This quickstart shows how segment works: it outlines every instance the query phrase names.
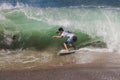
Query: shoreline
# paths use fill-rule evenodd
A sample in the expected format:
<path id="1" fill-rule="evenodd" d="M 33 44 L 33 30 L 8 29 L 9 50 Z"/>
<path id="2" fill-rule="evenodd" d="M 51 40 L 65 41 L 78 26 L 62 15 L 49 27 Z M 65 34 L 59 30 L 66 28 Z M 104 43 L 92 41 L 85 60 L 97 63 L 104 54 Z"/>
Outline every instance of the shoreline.
<path id="1" fill-rule="evenodd" d="M 83 67 L 80 67 L 80 65 L 73 65 L 71 66 L 63 66 L 54 68 L 44 69 L 39 69 L 41 68 L 35 69 L 36 68 L 32 69 L 18 70 L 8 71 L 10 70 L 6 71 L 0 71 L 0 79 L 3 80 L 75 80 L 73 79 L 80 80 L 119 80 L 120 78 L 120 68 L 116 68 L 110 67 L 112 68 L 108 67 L 110 68 L 100 67 L 102 68 L 98 67 L 85 67 L 87 68 Z"/>

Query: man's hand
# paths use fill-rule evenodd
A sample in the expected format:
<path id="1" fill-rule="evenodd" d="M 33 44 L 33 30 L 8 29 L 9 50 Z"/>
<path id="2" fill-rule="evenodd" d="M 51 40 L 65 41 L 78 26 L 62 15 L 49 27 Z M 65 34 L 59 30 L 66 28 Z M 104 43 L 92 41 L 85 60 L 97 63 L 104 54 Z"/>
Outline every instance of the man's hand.
<path id="1" fill-rule="evenodd" d="M 56 38 L 56 36 L 52 36 L 52 38 Z"/>
<path id="2" fill-rule="evenodd" d="M 63 38 L 63 36 L 53 36 L 53 38 Z"/>

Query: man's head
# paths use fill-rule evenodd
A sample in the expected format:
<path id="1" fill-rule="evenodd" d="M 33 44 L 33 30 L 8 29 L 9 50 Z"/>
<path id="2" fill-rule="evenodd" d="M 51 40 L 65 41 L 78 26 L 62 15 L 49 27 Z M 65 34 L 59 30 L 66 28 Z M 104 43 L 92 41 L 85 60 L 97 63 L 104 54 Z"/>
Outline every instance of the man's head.
<path id="1" fill-rule="evenodd" d="M 61 33 L 65 30 L 61 27 L 59 28 L 58 29 L 57 33 Z"/>

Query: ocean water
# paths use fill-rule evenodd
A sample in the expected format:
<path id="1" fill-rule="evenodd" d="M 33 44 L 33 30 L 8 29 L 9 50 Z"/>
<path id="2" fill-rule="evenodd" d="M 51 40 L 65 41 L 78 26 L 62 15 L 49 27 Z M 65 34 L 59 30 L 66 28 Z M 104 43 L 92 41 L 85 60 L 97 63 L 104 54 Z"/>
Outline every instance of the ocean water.
<path id="1" fill-rule="evenodd" d="M 35 66 L 39 66 L 44 64 L 47 65 L 55 63 L 55 65 L 57 65 L 66 64 L 67 62 L 72 63 L 72 62 L 80 64 L 89 62 L 88 61 L 95 59 L 102 56 L 98 55 L 98 53 L 106 53 L 100 55 L 105 56 L 107 53 L 112 56 L 114 56 L 108 53 L 110 53 L 117 54 L 119 57 L 120 43 L 120 22 L 119 24 L 120 18 L 120 10 L 119 5 L 120 1 L 118 0 L 107 0 L 103 1 L 97 0 L 89 1 L 91 0 L 75 0 L 77 1 L 69 0 L 32 0 L 34 1 L 28 0 L 27 1 L 21 0 L 0 0 L 0 49 L 1 47 L 0 54 L 0 65 L 1 69 L 5 68 L 12 66 L 12 67 L 18 65 L 21 67 L 26 67 L 26 65 L 30 67 Z M 86 54 L 86 58 L 85 56 L 81 57 L 83 55 L 75 55 L 77 56 L 72 55 L 68 57 L 67 61 L 62 60 L 65 58 L 60 58 L 56 55 L 59 50 L 63 49 L 63 43 L 66 39 L 67 38 L 61 39 L 55 39 L 51 37 L 57 34 L 55 33 L 59 27 L 63 27 L 65 29 L 69 30 L 77 35 L 78 39 L 78 40 L 75 44 L 80 51 L 79 54 L 81 54 L 81 52 Z M 117 63 L 110 57 L 109 61 L 113 61 L 113 63 Z M 69 59 L 73 57 L 73 60 Z M 91 53 L 91 55 L 87 54 Z M 57 58 L 59 59 L 57 62 Z M 118 62 L 119 64 L 119 60 L 117 60 Z M 94 54 L 92 54 L 93 51 Z M 53 61 L 56 60 L 56 62 Z M 14 36 L 14 41 L 13 39 Z M 94 56 L 96 57 L 91 57 Z M 102 57 L 101 60 L 103 59 Z M 74 62 L 77 61 L 79 62 Z"/>

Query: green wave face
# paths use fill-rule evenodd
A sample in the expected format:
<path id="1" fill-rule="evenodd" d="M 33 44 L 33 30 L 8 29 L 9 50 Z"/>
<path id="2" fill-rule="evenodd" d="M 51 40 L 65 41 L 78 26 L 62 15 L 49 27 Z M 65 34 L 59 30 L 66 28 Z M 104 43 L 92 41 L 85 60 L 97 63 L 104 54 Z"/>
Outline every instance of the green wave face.
<path id="1" fill-rule="evenodd" d="M 44 21 L 40 21 L 32 19 L 33 18 L 28 18 L 25 13 L 20 10 L 16 10 L 16 9 L 14 10 L 9 10 L 11 11 L 5 10 L 1 11 L 1 13 L 0 14 L 4 16 L 4 17 L 5 18 L 1 19 L 0 24 L 0 37 L 1 41 L 0 43 L 2 48 L 10 48 L 14 49 L 19 48 L 35 48 L 41 50 L 51 47 L 58 48 L 58 49 L 62 47 L 63 43 L 67 38 L 59 39 L 55 39 L 51 37 L 57 34 L 56 33 L 56 32 L 59 27 L 61 27 L 61 25 L 52 25 Z M 67 28 L 69 31 L 69 29 L 74 33 L 77 35 L 78 39 L 78 40 L 75 44 L 81 45 L 80 44 L 89 40 L 90 40 L 90 37 L 86 34 L 76 29 L 71 30 L 71 28 Z M 10 40 L 12 39 L 15 34 L 15 40 L 13 41 Z M 8 46 L 7 42 L 10 43 Z M 7 38 L 11 38 L 9 39 L 7 41 Z M 64 25 L 63 28 L 66 28 Z M 34 10 L 33 11 L 34 13 Z"/>

